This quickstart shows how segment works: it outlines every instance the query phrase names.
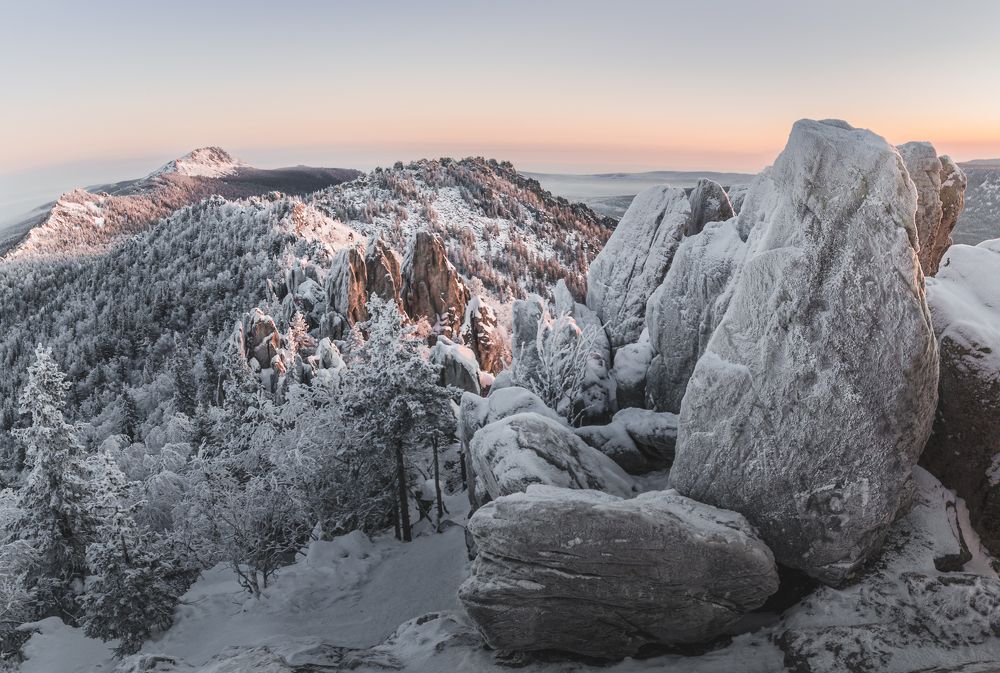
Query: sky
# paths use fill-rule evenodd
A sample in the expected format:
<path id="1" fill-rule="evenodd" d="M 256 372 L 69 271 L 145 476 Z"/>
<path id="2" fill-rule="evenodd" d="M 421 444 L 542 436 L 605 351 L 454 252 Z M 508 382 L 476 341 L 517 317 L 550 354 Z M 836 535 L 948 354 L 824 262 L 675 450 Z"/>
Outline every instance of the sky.
<path id="1" fill-rule="evenodd" d="M 877 131 L 892 142 L 927 140 L 959 160 L 1000 157 L 1000 1 L 968 0 L 957 3 L 883 0 L 789 1 L 714 0 L 710 3 L 626 0 L 442 1 L 172 0 L 168 2 L 0 0 L 0 207 L 29 202 L 49 190 L 136 177 L 199 146 L 217 145 L 260 168 L 299 164 L 368 168 L 420 157 L 482 155 L 511 160 L 521 170 L 578 173 L 666 169 L 756 171 L 773 161 L 798 118 L 840 118 Z"/>

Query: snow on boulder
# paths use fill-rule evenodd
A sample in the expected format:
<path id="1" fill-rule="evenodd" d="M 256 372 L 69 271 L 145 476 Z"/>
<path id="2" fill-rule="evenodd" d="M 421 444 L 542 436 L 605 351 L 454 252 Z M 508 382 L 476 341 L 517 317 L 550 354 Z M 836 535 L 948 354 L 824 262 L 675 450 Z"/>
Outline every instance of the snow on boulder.
<path id="1" fill-rule="evenodd" d="M 1000 659 L 1000 581 L 989 567 L 963 571 L 962 566 L 970 557 L 956 518 L 954 497 L 929 473 L 916 467 L 914 471 L 916 490 L 912 509 L 891 526 L 881 561 L 868 567 L 855 584 L 843 589 L 820 587 L 784 613 L 781 620 L 769 637 L 783 652 L 788 669 L 834 673 L 842 671 L 989 671 L 997 668 L 965 668 L 960 662 Z"/>
<path id="2" fill-rule="evenodd" d="M 647 376 L 653 355 L 652 347 L 647 330 L 643 330 L 638 342 L 620 347 L 615 353 L 612 374 L 615 384 L 615 398 L 618 408 L 645 407 Z"/>
<path id="3" fill-rule="evenodd" d="M 839 121 L 800 121 L 794 125 L 787 147 L 747 197 L 743 212 L 757 199 L 769 206 L 761 221 L 754 224 L 731 302 L 693 373 L 682 402 L 676 458 L 671 470 L 671 485 L 688 497 L 742 513 L 755 525 L 780 562 L 833 585 L 847 581 L 879 550 L 888 528 L 913 491 L 911 472 L 930 431 L 937 398 L 938 356 L 916 251 L 916 196 L 898 153 L 881 137 Z"/>
<path id="4" fill-rule="evenodd" d="M 554 650 L 607 659 L 635 655 L 648 644 L 676 645 L 705 642 L 721 634 L 747 612 L 760 606 L 779 586 L 773 555 L 742 516 L 690 500 L 673 491 L 646 493 L 627 500 L 594 491 L 530 486 L 526 492 L 503 497 L 479 509 L 468 525 L 479 549 L 470 577 L 460 588 L 459 596 L 491 647 L 504 650 Z"/>
<path id="5" fill-rule="evenodd" d="M 611 423 L 606 425 L 593 425 L 574 428 L 574 432 L 590 446 L 598 450 L 613 460 L 628 473 L 635 475 L 642 474 L 652 469 L 650 462 L 628 433 L 624 425 L 617 423 Z"/>
<path id="6" fill-rule="evenodd" d="M 476 489 L 476 468 L 472 461 L 470 453 L 470 445 L 476 433 L 482 428 L 494 422 L 517 414 L 529 412 L 539 414 L 559 423 L 565 423 L 564 419 L 554 411 L 548 408 L 540 398 L 529 390 L 516 386 L 498 388 L 494 384 L 488 397 L 484 398 L 468 392 L 463 393 L 460 404 L 458 423 L 458 438 L 461 445 L 468 487 L 468 495 L 472 512 L 480 505 L 482 496 Z"/>
<path id="7" fill-rule="evenodd" d="M 439 336 L 430 351 L 430 362 L 441 366 L 441 384 L 445 386 L 453 386 L 476 395 L 480 393 L 480 375 L 479 365 L 471 349 L 463 345 L 455 343 L 446 337 Z"/>
<path id="8" fill-rule="evenodd" d="M 594 311 L 605 328 L 613 349 L 635 342 L 643 329 L 646 301 L 662 281 L 670 265 L 677 247 L 690 221 L 691 205 L 683 189 L 654 185 L 636 196 L 606 244 L 589 266 L 586 305 Z"/>
<path id="9" fill-rule="evenodd" d="M 613 416 L 612 424 L 623 428 L 652 465 L 663 465 L 671 462 L 674 457 L 678 431 L 678 418 L 676 414 L 668 412 L 658 412 L 637 408 L 621 409 Z"/>
<path id="10" fill-rule="evenodd" d="M 936 278 L 928 279 L 927 295 L 940 348 L 941 369 L 938 406 L 933 430 L 920 462 L 967 502 L 972 523 L 987 547 L 995 554 L 1000 554 L 1000 281 L 1000 239 L 983 242 L 976 246 L 955 245 L 946 253 Z"/>
<path id="11" fill-rule="evenodd" d="M 475 433 L 470 445 L 470 454 L 477 478 L 477 488 L 491 499 L 525 490 L 529 484 L 544 484 L 569 488 L 602 490 L 625 498 L 633 492 L 633 482 L 623 470 L 607 456 L 588 445 L 563 424 L 536 413 L 521 413 L 490 423 Z"/>
<path id="12" fill-rule="evenodd" d="M 537 341 L 538 329 L 545 311 L 545 303 L 539 295 L 529 294 L 525 300 L 515 300 L 512 304 L 512 356 L 514 362 L 518 362 L 523 372 L 532 372 L 538 365 L 538 358 Z"/>
<path id="13" fill-rule="evenodd" d="M 941 176 L 941 190 L 942 218 L 931 259 L 937 262 L 931 269 L 925 268 L 925 275 L 935 275 L 943 255 L 952 244 L 951 232 L 955 229 L 959 218 L 964 209 L 966 191 L 968 183 L 968 178 L 959 166 L 946 154 L 939 157 L 942 169 Z"/>
<path id="14" fill-rule="evenodd" d="M 243 323 L 243 331 L 245 335 L 246 355 L 248 359 L 254 358 L 262 369 L 269 368 L 280 348 L 280 337 L 277 326 L 273 318 L 265 313 L 260 308 L 256 308 L 244 316 Z"/>
<path id="15" fill-rule="evenodd" d="M 691 215 L 684 235 L 691 236 L 700 233 L 708 223 L 726 221 L 735 215 L 734 209 L 724 188 L 717 183 L 709 179 L 702 178 L 698 180 L 690 195 Z"/>
<path id="16" fill-rule="evenodd" d="M 734 274 L 741 263 L 746 249 L 735 220 L 709 224 L 699 235 L 685 238 L 680 245 L 665 279 L 649 299 L 646 309 L 646 321 L 653 353 L 645 386 L 646 406 L 659 411 L 679 412 L 682 399 L 695 364 L 705 349 L 728 304 L 729 295 L 726 291 Z"/>

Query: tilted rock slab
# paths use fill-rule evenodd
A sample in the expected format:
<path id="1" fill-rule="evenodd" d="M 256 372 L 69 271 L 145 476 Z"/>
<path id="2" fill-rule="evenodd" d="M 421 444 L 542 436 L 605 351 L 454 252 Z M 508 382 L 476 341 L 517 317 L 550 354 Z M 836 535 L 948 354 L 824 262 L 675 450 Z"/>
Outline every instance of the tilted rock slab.
<path id="1" fill-rule="evenodd" d="M 846 582 L 879 549 L 887 529 L 912 493 L 911 472 L 929 433 L 937 398 L 938 354 L 924 294 L 923 277 L 914 251 L 916 195 L 898 153 L 881 137 L 837 121 L 802 121 L 795 123 L 787 146 L 763 181 L 756 181 L 744 205 L 744 213 L 756 198 L 768 201 L 767 215 L 751 229 L 748 252 L 726 312 L 695 368 L 682 403 L 677 449 L 670 484 L 687 497 L 744 514 L 771 547 L 779 563 L 800 569 L 829 584 Z"/>
<path id="2" fill-rule="evenodd" d="M 690 221 L 691 211 L 689 200 L 683 189 L 657 186 L 648 188 L 636 196 L 606 244 L 591 264 L 588 273 L 588 289 L 586 305 L 596 313 L 607 332 L 612 348 L 635 342 L 643 329 L 646 301 L 666 275 L 678 245 Z"/>
<path id="3" fill-rule="evenodd" d="M 742 516 L 690 500 L 672 491 L 646 493 L 628 501 L 600 492 L 531 486 L 526 493 L 503 497 L 479 509 L 468 526 L 480 549 L 470 576 L 458 591 L 462 602 L 492 648 L 507 650 L 556 650 L 603 658 L 617 658 L 636 654 L 644 645 L 654 643 L 670 645 L 703 642 L 720 634 L 743 614 L 761 605 L 779 586 L 773 555 Z"/>
<path id="4" fill-rule="evenodd" d="M 657 411 L 679 412 L 686 387 L 694 368 L 726 310 L 729 296 L 726 291 L 745 254 L 746 244 L 741 238 L 736 220 L 709 224 L 700 234 L 684 239 L 663 282 L 650 298 L 646 308 L 646 323 L 654 353 L 646 378 L 646 406 Z"/>

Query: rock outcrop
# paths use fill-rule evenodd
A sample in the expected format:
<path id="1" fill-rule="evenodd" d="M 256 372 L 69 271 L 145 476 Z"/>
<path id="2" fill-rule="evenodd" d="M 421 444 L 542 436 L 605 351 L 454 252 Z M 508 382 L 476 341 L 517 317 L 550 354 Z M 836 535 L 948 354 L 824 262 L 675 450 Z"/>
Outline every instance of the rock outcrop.
<path id="1" fill-rule="evenodd" d="M 349 328 L 368 319 L 367 307 L 367 272 L 363 246 L 359 244 L 339 250 L 327 275 L 325 286 L 327 301 L 329 336 L 336 339 L 341 338 Z"/>
<path id="2" fill-rule="evenodd" d="M 373 237 L 368 243 L 365 255 L 366 283 L 366 289 L 368 296 L 375 295 L 385 300 L 394 302 L 401 311 L 405 310 L 401 297 L 402 286 L 401 263 L 399 256 L 381 237 Z"/>
<path id="3" fill-rule="evenodd" d="M 916 196 L 898 153 L 879 136 L 840 121 L 800 121 L 795 123 L 787 146 L 770 170 L 754 184 L 743 206 L 744 213 L 763 203 L 728 308 L 695 367 L 682 403 L 677 450 L 670 481 L 685 496 L 744 514 L 771 547 L 779 563 L 799 569 L 829 584 L 845 583 L 880 548 L 888 527 L 912 494 L 911 472 L 929 433 L 937 397 L 938 357 L 916 253 Z"/>
<path id="4" fill-rule="evenodd" d="M 540 484 L 579 489 L 595 489 L 626 497 L 632 493 L 633 483 L 624 471 L 608 457 L 588 445 L 563 424 L 539 414 L 529 412 L 518 414 L 493 422 L 476 432 L 470 444 L 470 454 L 477 480 L 476 488 L 491 499 L 525 490 L 529 484 Z"/>
<path id="5" fill-rule="evenodd" d="M 646 407 L 646 393 L 648 381 L 648 374 L 653 356 L 653 352 L 648 333 L 645 329 L 637 342 L 620 347 L 615 353 L 612 374 L 615 384 L 615 400 L 619 408 L 640 407 Z"/>
<path id="6" fill-rule="evenodd" d="M 481 296 L 474 296 L 469 302 L 465 309 L 465 316 L 462 328 L 462 335 L 465 342 L 473 351 L 481 369 L 492 374 L 498 373 L 504 368 L 505 360 L 509 355 L 500 334 L 500 330 L 495 313 Z"/>
<path id="7" fill-rule="evenodd" d="M 710 223 L 699 235 L 685 238 L 680 245 L 664 281 L 649 299 L 646 309 L 646 322 L 653 354 L 648 371 L 645 388 L 646 406 L 659 411 L 679 412 L 687 385 L 694 368 L 727 308 L 729 295 L 726 291 L 745 254 L 746 246 L 740 235 L 737 221 L 730 221 Z"/>
<path id="8" fill-rule="evenodd" d="M 724 188 L 712 180 L 703 178 L 698 180 L 689 198 L 691 209 L 690 219 L 684 235 L 691 236 L 700 233 L 709 222 L 722 222 L 734 217 L 735 211 Z"/>
<path id="9" fill-rule="evenodd" d="M 951 244 L 951 233 L 955 226 L 964 204 L 964 196 L 967 180 L 960 168 L 947 156 L 939 157 L 933 145 L 927 142 L 912 142 L 901 145 L 897 148 L 904 161 L 910 177 L 916 188 L 918 196 L 916 223 L 919 242 L 919 258 L 925 275 L 932 276 L 936 274 L 943 255 Z"/>
<path id="10" fill-rule="evenodd" d="M 272 361 L 276 356 L 281 346 L 280 337 L 277 326 L 273 318 L 267 315 L 258 307 L 244 317 L 243 328 L 245 336 L 246 353 L 247 359 L 254 358 L 263 370 L 270 367 Z"/>
<path id="11" fill-rule="evenodd" d="M 458 272 L 448 259 L 444 245 L 439 237 L 426 231 L 418 231 L 415 236 L 405 258 L 402 275 L 403 279 L 402 297 L 406 312 L 414 320 L 425 316 L 432 326 L 438 325 L 440 333 L 450 338 L 458 338 L 464 318 L 464 310 L 470 298 L 470 293 Z"/>
<path id="12" fill-rule="evenodd" d="M 691 204 L 683 189 L 657 186 L 646 189 L 634 199 L 605 246 L 589 266 L 586 303 L 605 327 L 612 348 L 635 342 L 643 329 L 646 301 L 662 281 L 670 265 L 677 247 L 690 222 Z"/>
<path id="13" fill-rule="evenodd" d="M 430 352 L 430 361 L 441 368 L 440 383 L 444 386 L 452 386 L 473 394 L 479 395 L 481 391 L 478 363 L 473 352 L 467 347 L 453 342 L 446 337 L 439 336 Z"/>
<path id="14" fill-rule="evenodd" d="M 743 614 L 761 605 L 779 586 L 773 556 L 743 517 L 687 499 L 672 491 L 647 493 L 626 501 L 604 493 L 532 486 L 524 493 L 501 498 L 478 510 L 468 525 L 479 549 L 470 577 L 460 588 L 459 597 L 491 646 L 503 650 L 555 650 L 602 658 L 614 658 L 636 654 L 647 644 L 673 645 L 704 642 L 720 634 Z"/>
<path id="15" fill-rule="evenodd" d="M 975 246 L 955 245 L 947 253 L 936 278 L 928 280 L 928 299 L 940 347 L 940 375 L 939 402 L 933 430 L 920 462 L 966 501 L 972 524 L 978 531 L 985 546 L 994 554 L 1000 554 L 1000 281 L 1000 240 L 991 240 Z"/>

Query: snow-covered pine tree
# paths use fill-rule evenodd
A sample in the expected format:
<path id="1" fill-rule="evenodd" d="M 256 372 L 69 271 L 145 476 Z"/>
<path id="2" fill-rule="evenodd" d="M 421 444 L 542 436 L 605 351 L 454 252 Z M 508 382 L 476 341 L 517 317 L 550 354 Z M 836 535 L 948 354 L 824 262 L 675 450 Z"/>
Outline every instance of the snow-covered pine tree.
<path id="1" fill-rule="evenodd" d="M 386 461 L 391 461 L 395 468 L 394 481 L 386 486 L 395 489 L 397 523 L 401 539 L 409 542 L 412 538 L 409 506 L 410 490 L 408 484 L 409 455 L 421 437 L 430 435 L 430 429 L 417 430 L 418 426 L 435 427 L 443 418 L 424 409 L 437 397 L 447 398 L 446 391 L 436 385 L 440 371 L 419 352 L 420 342 L 408 334 L 397 306 L 374 295 L 368 301 L 369 320 L 360 327 L 369 337 L 355 352 L 355 360 L 342 373 L 341 379 L 344 414 L 353 426 L 353 433 Z"/>
<path id="2" fill-rule="evenodd" d="M 86 566 L 85 559 L 87 546 L 93 539 L 97 525 L 94 513 L 89 508 L 91 491 L 78 434 L 62 415 L 69 384 L 52 357 L 50 350 L 39 344 L 35 350 L 36 359 L 28 369 L 28 380 L 20 400 L 20 411 L 31 416 L 31 426 L 15 431 L 15 436 L 25 444 L 25 465 L 30 469 L 17 497 L 18 516 L 10 523 L 9 539 L 27 542 L 34 550 L 36 561 L 25 579 L 28 589 L 33 591 L 36 616 L 58 615 L 70 623 L 74 623 L 76 597 L 81 589 Z"/>
<path id="3" fill-rule="evenodd" d="M 103 453 L 95 456 L 88 462 L 93 478 L 92 508 L 100 517 L 96 540 L 87 549 L 86 560 L 91 575 L 86 592 L 81 601 L 83 616 L 82 624 L 87 635 L 104 640 L 118 639 L 120 644 L 114 649 L 117 656 L 135 653 L 154 629 L 166 629 L 172 624 L 175 606 L 198 574 L 183 556 L 177 554 L 178 549 L 159 536 L 139 526 L 134 517 L 135 504 L 130 493 L 132 486 L 111 457 Z"/>
<path id="4" fill-rule="evenodd" d="M 121 434 L 125 435 L 133 442 L 138 442 L 141 438 L 139 432 L 139 419 L 137 407 L 134 397 L 126 390 L 121 394 Z"/>
<path id="5" fill-rule="evenodd" d="M 174 350 L 171 364 L 175 390 L 175 409 L 191 418 L 195 413 L 197 401 L 197 387 L 188 353 L 188 347 L 176 332 L 174 338 Z"/>

